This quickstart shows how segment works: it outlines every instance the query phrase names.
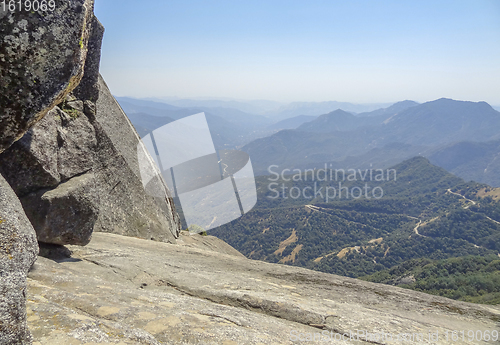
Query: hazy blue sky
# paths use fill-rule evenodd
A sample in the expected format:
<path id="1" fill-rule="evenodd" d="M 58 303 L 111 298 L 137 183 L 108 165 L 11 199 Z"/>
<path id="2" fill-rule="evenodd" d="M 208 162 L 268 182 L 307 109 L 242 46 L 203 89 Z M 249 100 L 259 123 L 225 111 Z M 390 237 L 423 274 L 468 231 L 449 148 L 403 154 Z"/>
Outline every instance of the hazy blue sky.
<path id="1" fill-rule="evenodd" d="M 106 28 L 102 54 L 101 71 L 114 94 L 121 96 L 146 97 L 206 97 L 248 99 L 266 99 L 282 101 L 310 101 L 389 102 L 407 99 L 425 101 L 443 97 L 476 101 L 483 100 L 500 106 L 500 0 L 402 1 L 279 1 L 275 0 L 211 1 L 96 0 L 96 14 Z"/>

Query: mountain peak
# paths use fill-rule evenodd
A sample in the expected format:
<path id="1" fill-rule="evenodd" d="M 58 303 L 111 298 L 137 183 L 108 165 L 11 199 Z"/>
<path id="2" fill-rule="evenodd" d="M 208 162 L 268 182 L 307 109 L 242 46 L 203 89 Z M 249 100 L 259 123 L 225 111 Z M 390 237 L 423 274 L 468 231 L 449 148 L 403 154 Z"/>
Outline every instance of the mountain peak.
<path id="1" fill-rule="evenodd" d="M 404 100 L 395 103 L 388 108 L 385 109 L 405 108 L 404 109 L 414 106 L 419 105 L 419 103 L 411 100 Z"/>
<path id="2" fill-rule="evenodd" d="M 322 115 L 320 116 L 333 115 L 346 115 L 355 116 L 352 113 L 345 111 L 339 108 L 339 109 L 333 111 L 327 114 Z"/>
<path id="3" fill-rule="evenodd" d="M 355 129 L 359 126 L 360 119 L 354 115 L 341 109 L 336 110 L 331 112 L 320 116 L 314 120 L 303 124 L 297 130 L 312 132 L 324 132 L 343 131 Z"/>
<path id="4" fill-rule="evenodd" d="M 355 115 L 352 114 L 341 109 L 338 109 L 326 114 L 322 115 L 317 118 L 317 120 L 322 121 L 337 121 L 341 119 L 355 118 Z"/>
<path id="5" fill-rule="evenodd" d="M 430 102 L 423 103 L 423 105 L 430 105 L 451 106 L 463 106 L 476 107 L 479 109 L 488 109 L 495 110 L 487 102 L 483 101 L 474 102 L 472 101 L 468 101 L 456 100 L 448 98 L 440 98 L 433 101 L 428 101 Z"/>

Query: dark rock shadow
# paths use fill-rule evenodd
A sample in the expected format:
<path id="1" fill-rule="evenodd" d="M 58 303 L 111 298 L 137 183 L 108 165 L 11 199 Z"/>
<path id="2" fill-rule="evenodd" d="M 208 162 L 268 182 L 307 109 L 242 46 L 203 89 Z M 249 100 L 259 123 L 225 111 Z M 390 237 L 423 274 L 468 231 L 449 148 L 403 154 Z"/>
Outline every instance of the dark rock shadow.
<path id="1" fill-rule="evenodd" d="M 78 262 L 83 260 L 71 257 L 72 251 L 62 245 L 51 244 L 49 243 L 39 242 L 39 256 L 52 260 L 59 263 L 62 262 Z"/>

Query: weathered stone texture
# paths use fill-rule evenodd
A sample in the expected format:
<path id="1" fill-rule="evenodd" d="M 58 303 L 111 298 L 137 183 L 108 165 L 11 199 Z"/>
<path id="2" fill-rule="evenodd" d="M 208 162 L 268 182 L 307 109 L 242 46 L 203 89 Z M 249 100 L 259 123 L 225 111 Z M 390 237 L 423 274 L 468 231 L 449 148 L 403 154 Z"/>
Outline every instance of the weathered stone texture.
<path id="1" fill-rule="evenodd" d="M 445 332 L 449 334 L 454 330 L 498 330 L 500 307 L 466 303 L 395 287 L 313 271 L 302 268 L 250 260 L 243 257 L 219 239 L 208 236 L 182 236 L 177 245 L 149 241 L 112 234 L 96 233 L 89 245 L 84 247 L 68 246 L 73 252 L 72 258 L 55 262 L 40 257 L 29 277 L 30 301 L 28 305 L 29 325 L 39 345 L 114 343 L 119 344 L 266 344 L 270 345 L 295 344 L 440 344 L 467 345 L 472 343 L 467 339 L 446 339 Z M 291 332 L 304 334 L 326 332 L 337 336 L 358 330 L 372 333 L 383 332 L 392 334 L 394 339 L 350 339 L 349 334 L 344 340 L 320 341 L 294 341 Z M 397 335 L 422 333 L 427 337 L 420 341 L 405 341 Z M 428 340 L 428 331 L 439 332 L 440 336 L 436 341 Z"/>
<path id="2" fill-rule="evenodd" d="M 160 197 L 149 196 L 145 191 L 141 180 L 137 155 L 137 145 L 140 140 L 135 130 L 112 96 L 102 79 L 100 83 L 102 99 L 97 105 L 88 100 L 82 101 L 70 94 L 64 102 L 52 110 L 21 139 L 0 155 L 0 169 L 20 198 L 27 215 L 31 221 L 41 242 L 64 245 L 69 244 L 86 245 L 90 239 L 93 231 L 110 232 L 160 241 L 174 242 L 180 230 L 179 219 L 167 188 L 161 179 L 155 182 Z"/>
<path id="3" fill-rule="evenodd" d="M 56 106 L 21 139 L 0 155 L 0 171 L 6 178 L 20 198 L 26 213 L 37 233 L 39 241 L 56 244 L 73 244 L 84 245 L 89 242 L 98 213 L 98 193 L 93 172 L 95 161 L 97 143 L 95 129 L 83 112 L 76 109 L 83 108 L 83 101 L 80 107 L 78 101 L 73 100 L 64 103 L 66 113 Z M 75 109 L 70 107 L 72 102 Z"/>
<path id="4" fill-rule="evenodd" d="M 98 216 L 99 201 L 97 185 L 93 172 L 90 172 L 83 175 L 75 177 L 59 185 L 55 189 L 47 190 L 42 190 L 36 193 L 29 194 L 21 199 L 27 215 L 34 226 L 37 233 L 38 240 L 42 242 L 62 245 L 66 244 L 85 245 L 90 241 L 96 220 Z"/>
<path id="5" fill-rule="evenodd" d="M 107 157 L 103 169 L 99 175 L 102 190 L 99 218 L 95 230 L 114 233 L 166 242 L 174 242 L 180 231 L 180 221 L 170 194 L 163 180 L 159 179 L 155 180 L 157 198 L 147 194 L 142 184 L 137 153 L 137 148 L 140 138 L 133 126 L 109 90 L 101 76 L 99 82 L 100 94 L 96 106 L 96 122 L 99 126 L 101 135 L 100 139 L 102 144 L 98 150 L 100 157 Z"/>
<path id="6" fill-rule="evenodd" d="M 79 86 L 25 134 L 21 139 L 0 155 L 0 171 L 12 186 L 21 200 L 28 216 L 35 228 L 39 241 L 54 244 L 74 244 L 85 245 L 90 239 L 93 230 L 111 232 L 161 241 L 174 242 L 180 230 L 179 219 L 167 188 L 160 178 L 155 185 L 161 196 L 156 198 L 145 193 L 141 180 L 137 155 L 137 145 L 140 139 L 130 122 L 99 75 L 100 50 L 104 29 L 96 18 L 92 17 L 85 28 L 90 32 L 88 43 L 89 50 L 85 64 L 85 72 Z"/>
<path id="7" fill-rule="evenodd" d="M 0 174 L 0 344 L 31 344 L 31 337 L 26 324 L 26 276 L 38 253 L 38 248 L 35 231 L 25 214 L 17 197 L 4 178 Z"/>
<path id="8" fill-rule="evenodd" d="M 96 102 L 99 96 L 99 88 L 98 84 L 101 53 L 101 45 L 105 29 L 98 19 L 94 16 L 91 23 L 91 31 L 88 43 L 88 52 L 86 62 L 84 67 L 85 71 L 84 75 L 80 83 L 73 93 L 78 99 L 87 100 L 92 102 Z"/>
<path id="9" fill-rule="evenodd" d="M 48 11 L 0 11 L 0 153 L 21 137 L 25 132 L 76 87 L 82 78 L 87 51 L 87 44 L 90 33 L 90 23 L 93 17 L 93 0 L 56 1 L 56 8 L 54 12 Z"/>

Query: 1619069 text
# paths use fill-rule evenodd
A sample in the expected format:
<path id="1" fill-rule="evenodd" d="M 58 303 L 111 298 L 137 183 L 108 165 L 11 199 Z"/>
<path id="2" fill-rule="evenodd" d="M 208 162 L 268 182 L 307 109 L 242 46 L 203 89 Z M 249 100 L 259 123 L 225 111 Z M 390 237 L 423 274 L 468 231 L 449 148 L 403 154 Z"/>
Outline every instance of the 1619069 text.
<path id="1" fill-rule="evenodd" d="M 55 0 L 0 0 L 0 9 L 4 12 L 21 12 L 26 11 L 24 12 L 53 11 L 56 9 L 56 4 Z"/>

